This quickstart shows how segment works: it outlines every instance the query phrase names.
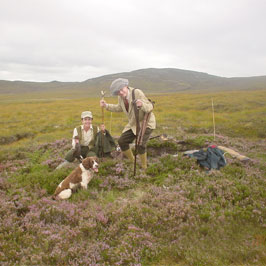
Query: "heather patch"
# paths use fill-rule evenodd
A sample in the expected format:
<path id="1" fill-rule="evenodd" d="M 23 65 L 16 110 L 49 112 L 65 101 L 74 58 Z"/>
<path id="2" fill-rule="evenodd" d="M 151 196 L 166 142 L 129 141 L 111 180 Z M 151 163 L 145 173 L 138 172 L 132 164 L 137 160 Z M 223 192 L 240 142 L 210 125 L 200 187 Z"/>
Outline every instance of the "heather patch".
<path id="1" fill-rule="evenodd" d="M 175 137 L 166 141 L 155 139 L 148 148 L 149 164 L 146 173 L 137 168 L 137 175 L 133 177 L 133 168 L 126 160 L 108 159 L 100 162 L 99 174 L 95 174 L 87 190 L 80 190 L 73 194 L 70 200 L 55 201 L 50 198 L 56 187 L 75 166 L 54 171 L 55 167 L 62 161 L 62 157 L 70 146 L 69 141 L 64 140 L 32 146 L 28 150 L 20 150 L 21 158 L 16 160 L 12 156 L 1 162 L 0 193 L 0 260 L 3 265 L 17 264 L 26 265 L 171 265 L 181 263 L 185 265 L 262 265 L 266 263 L 265 250 L 265 162 L 264 157 L 255 158 L 254 148 L 260 155 L 265 147 L 264 142 L 243 141 L 239 139 L 232 140 L 222 136 L 217 137 L 217 144 L 227 146 L 231 143 L 238 151 L 249 155 L 252 161 L 243 163 L 227 155 L 228 164 L 219 171 L 206 171 L 198 166 L 195 160 L 182 155 L 183 148 L 203 148 L 211 142 L 210 135 L 198 136 L 191 135 L 183 139 L 184 144 L 178 144 Z"/>

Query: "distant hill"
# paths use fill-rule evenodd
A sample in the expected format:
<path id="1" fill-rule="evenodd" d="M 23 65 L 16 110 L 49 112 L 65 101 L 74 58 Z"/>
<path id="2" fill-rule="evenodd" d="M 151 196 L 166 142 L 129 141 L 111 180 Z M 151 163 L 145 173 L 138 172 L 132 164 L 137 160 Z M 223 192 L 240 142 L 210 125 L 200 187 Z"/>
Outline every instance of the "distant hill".
<path id="1" fill-rule="evenodd" d="M 9 81 L 0 80 L 0 94 L 19 94 L 39 92 L 46 93 L 68 93 L 86 93 L 88 96 L 88 91 L 91 96 L 98 96 L 100 91 L 104 90 L 108 91 L 110 85 L 113 80 L 119 77 L 128 78 L 130 82 L 130 86 L 143 89 L 147 93 L 171 93 L 181 91 L 187 92 L 192 91 L 208 91 L 241 90 L 245 90 L 266 89 L 266 76 L 246 77 L 240 77 L 228 78 L 216 76 L 205 73 L 193 71 L 169 68 L 160 69 L 154 68 L 147 69 L 142 69 L 128 72 L 106 75 L 86 80 L 82 82 L 60 82 L 56 81 L 48 82 Z"/>

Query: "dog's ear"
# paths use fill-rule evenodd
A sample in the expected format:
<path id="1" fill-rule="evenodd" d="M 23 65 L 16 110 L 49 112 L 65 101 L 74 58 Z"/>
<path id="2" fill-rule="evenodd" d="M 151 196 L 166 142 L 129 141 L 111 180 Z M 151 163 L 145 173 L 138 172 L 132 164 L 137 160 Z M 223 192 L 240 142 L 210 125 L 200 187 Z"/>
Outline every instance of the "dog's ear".
<path id="1" fill-rule="evenodd" d="M 94 162 L 94 161 L 98 162 L 98 157 L 91 157 L 92 161 L 92 165 Z"/>
<path id="2" fill-rule="evenodd" d="M 87 168 L 87 170 L 91 168 L 93 164 L 91 159 L 92 158 L 88 157 L 86 158 L 82 161 L 82 165 L 83 165 L 86 170 Z"/>

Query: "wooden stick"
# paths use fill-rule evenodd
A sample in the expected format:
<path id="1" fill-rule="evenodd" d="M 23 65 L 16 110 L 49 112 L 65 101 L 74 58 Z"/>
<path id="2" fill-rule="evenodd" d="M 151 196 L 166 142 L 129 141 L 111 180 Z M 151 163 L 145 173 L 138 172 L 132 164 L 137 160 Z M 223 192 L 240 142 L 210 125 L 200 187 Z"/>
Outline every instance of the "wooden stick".
<path id="1" fill-rule="evenodd" d="M 102 107 L 102 122 L 104 125 L 104 107 Z M 102 100 L 104 100 L 104 97 L 105 93 L 106 92 L 102 91 L 101 90 Z"/>
<path id="2" fill-rule="evenodd" d="M 235 151 L 229 148 L 222 146 L 218 146 L 219 149 L 223 150 L 223 151 L 228 153 L 233 157 L 239 159 L 241 161 L 246 161 L 250 160 L 249 158 L 243 155 L 242 155 Z"/>

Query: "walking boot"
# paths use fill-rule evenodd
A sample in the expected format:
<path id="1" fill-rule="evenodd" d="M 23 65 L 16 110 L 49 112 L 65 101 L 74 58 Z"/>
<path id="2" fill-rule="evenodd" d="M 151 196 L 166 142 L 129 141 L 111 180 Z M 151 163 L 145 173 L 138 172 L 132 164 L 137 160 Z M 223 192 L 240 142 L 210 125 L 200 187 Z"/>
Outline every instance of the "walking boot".
<path id="1" fill-rule="evenodd" d="M 131 149 L 127 149 L 129 150 L 123 151 L 123 154 L 128 158 L 130 162 L 134 163 L 134 157 Z"/>
<path id="2" fill-rule="evenodd" d="M 140 156 L 141 164 L 141 168 L 145 171 L 147 168 L 147 153 L 146 152 L 143 154 L 138 155 Z"/>

